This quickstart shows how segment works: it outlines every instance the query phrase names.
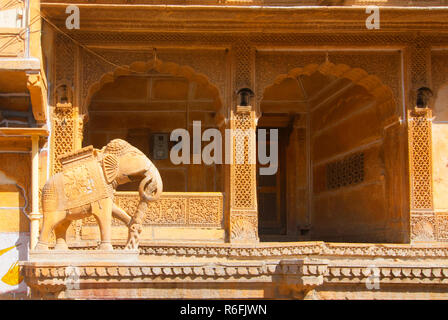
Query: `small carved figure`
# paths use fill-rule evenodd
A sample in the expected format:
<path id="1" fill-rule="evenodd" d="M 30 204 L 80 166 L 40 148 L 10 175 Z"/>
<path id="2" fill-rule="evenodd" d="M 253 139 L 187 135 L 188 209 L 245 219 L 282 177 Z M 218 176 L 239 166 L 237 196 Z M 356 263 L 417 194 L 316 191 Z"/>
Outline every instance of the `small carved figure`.
<path id="1" fill-rule="evenodd" d="M 62 156 L 59 159 L 62 165 L 62 172 L 56 174 L 47 181 L 42 192 L 43 224 L 36 250 L 47 250 L 49 237 L 54 228 L 56 238 L 56 249 L 67 250 L 66 237 L 66 232 L 72 220 L 80 219 L 93 215 L 99 223 L 101 238 L 100 250 L 112 250 L 111 239 L 111 233 L 112 215 L 129 226 L 129 235 L 127 249 L 137 249 L 139 235 L 141 231 L 141 221 L 147 202 L 159 199 L 163 187 L 162 180 L 157 169 L 153 164 L 142 152 L 125 141 L 120 139 L 111 140 L 101 151 L 90 146 Z M 117 186 L 132 181 L 140 181 L 139 190 L 141 201 L 135 214 L 132 218 L 113 202 L 114 193 Z"/>

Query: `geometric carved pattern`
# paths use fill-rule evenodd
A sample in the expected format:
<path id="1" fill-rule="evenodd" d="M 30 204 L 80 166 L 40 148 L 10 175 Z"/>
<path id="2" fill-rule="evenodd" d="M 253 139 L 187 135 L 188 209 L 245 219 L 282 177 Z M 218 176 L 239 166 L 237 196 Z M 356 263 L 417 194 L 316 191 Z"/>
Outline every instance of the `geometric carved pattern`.
<path id="1" fill-rule="evenodd" d="M 59 85 L 61 80 L 68 79 L 74 82 L 75 68 L 75 46 L 73 42 L 64 35 L 58 34 L 56 38 L 56 61 L 55 70 L 56 68 L 55 76 L 55 80 L 57 85 Z"/>
<path id="2" fill-rule="evenodd" d="M 364 179 L 364 153 L 356 153 L 345 158 L 341 160 L 335 161 L 326 165 L 326 176 L 327 188 L 328 190 L 340 188 L 349 185 L 353 185 L 362 182 Z"/>
<path id="3" fill-rule="evenodd" d="M 235 86 L 236 90 L 243 88 L 251 88 L 251 90 L 253 86 L 252 79 L 252 73 L 254 58 L 251 47 L 248 40 L 244 41 L 244 40 L 237 44 L 234 49 L 235 51 L 235 68 L 236 72 L 235 79 Z"/>
<path id="4" fill-rule="evenodd" d="M 408 116 L 409 140 L 409 153 L 411 193 L 411 208 L 415 210 L 424 209 L 430 210 L 433 208 L 432 185 L 432 152 L 431 147 L 432 143 L 431 130 L 431 109 L 417 112 L 409 112 Z"/>
<path id="5" fill-rule="evenodd" d="M 258 226 L 257 205 L 256 182 L 256 158 L 255 111 L 243 112 L 232 113 L 233 119 L 233 163 L 230 170 L 231 174 L 230 180 L 231 184 L 231 199 L 229 235 L 232 242 L 254 242 L 258 241 Z"/>
<path id="6" fill-rule="evenodd" d="M 52 122 L 51 156 L 52 170 L 52 174 L 59 173 L 62 169 L 60 161 L 58 157 L 66 153 L 73 152 L 75 148 L 76 130 L 75 132 L 76 120 L 78 119 L 76 110 L 72 106 L 71 104 L 59 104 L 53 109 Z"/>
<path id="7" fill-rule="evenodd" d="M 414 45 L 410 45 L 410 49 L 411 61 L 410 69 L 412 82 L 412 90 L 416 90 L 420 87 L 425 86 L 429 86 L 428 79 L 428 67 L 430 55 L 430 46 L 424 42 L 419 42 Z"/>
<path id="8" fill-rule="evenodd" d="M 149 202 L 147 209 L 143 218 L 143 225 L 160 226 L 204 227 L 223 228 L 223 197 L 221 193 L 209 193 L 205 194 L 191 193 L 178 193 L 168 192 L 162 194 L 161 198 L 157 201 Z M 116 192 L 114 201 L 118 206 L 131 216 L 133 216 L 140 200 L 139 196 L 137 192 Z M 85 225 L 96 224 L 95 219 L 91 216 L 83 220 Z M 113 225 L 125 227 L 122 222 L 114 219 Z"/>
<path id="9" fill-rule="evenodd" d="M 239 112 L 235 114 L 234 146 L 232 172 L 232 197 L 232 208 L 237 209 L 253 209 L 256 207 L 255 178 L 256 180 L 255 169 L 255 130 L 252 124 L 253 120 L 251 116 L 252 113 L 245 113 Z"/>

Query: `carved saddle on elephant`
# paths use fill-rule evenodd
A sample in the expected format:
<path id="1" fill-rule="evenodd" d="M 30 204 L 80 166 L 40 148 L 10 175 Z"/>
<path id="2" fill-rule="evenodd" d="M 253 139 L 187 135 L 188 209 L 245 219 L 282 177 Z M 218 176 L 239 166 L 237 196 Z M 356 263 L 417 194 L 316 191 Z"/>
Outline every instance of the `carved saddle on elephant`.
<path id="1" fill-rule="evenodd" d="M 59 190 L 60 194 L 58 198 L 65 200 L 60 205 L 64 208 L 69 210 L 74 208 L 81 207 L 108 197 L 113 197 L 114 190 L 112 186 L 107 183 L 98 160 L 95 154 L 95 150 L 92 145 L 63 155 L 58 158 L 62 166 L 62 174 L 57 176 L 57 179 L 63 179 L 59 185 L 63 186 L 62 190 Z"/>

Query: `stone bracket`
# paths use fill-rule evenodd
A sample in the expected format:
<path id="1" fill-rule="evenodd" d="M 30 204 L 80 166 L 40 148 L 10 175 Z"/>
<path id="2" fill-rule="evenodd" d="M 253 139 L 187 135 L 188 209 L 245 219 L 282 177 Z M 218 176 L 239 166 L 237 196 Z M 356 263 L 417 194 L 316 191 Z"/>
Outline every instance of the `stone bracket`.
<path id="1" fill-rule="evenodd" d="M 32 105 L 33 114 L 36 120 L 40 122 L 45 122 L 47 118 L 46 98 L 45 87 L 40 72 L 26 72 L 27 80 L 27 87 L 29 91 Z"/>

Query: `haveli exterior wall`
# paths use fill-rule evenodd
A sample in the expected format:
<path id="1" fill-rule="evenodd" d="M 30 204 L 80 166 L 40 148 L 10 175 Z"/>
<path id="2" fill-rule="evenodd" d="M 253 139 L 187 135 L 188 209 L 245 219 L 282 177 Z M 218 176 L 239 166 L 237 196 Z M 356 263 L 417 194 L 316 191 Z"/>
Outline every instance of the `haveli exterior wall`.
<path id="1" fill-rule="evenodd" d="M 194 297 L 391 298 L 404 297 L 404 284 L 409 298 L 445 298 L 447 225 L 443 173 L 446 166 L 444 146 L 445 126 L 443 119 L 447 61 L 446 8 L 432 9 L 430 17 L 417 8 L 381 8 L 381 30 L 365 29 L 365 8 L 329 7 L 250 8 L 231 2 L 218 6 L 164 6 L 105 2 L 69 1 L 81 7 L 81 30 L 65 30 L 65 1 L 44 1 L 41 8 L 44 22 L 43 59 L 40 54 L 40 40 L 31 40 L 38 48 L 35 57 L 45 63 L 49 82 L 48 127 L 51 131 L 49 146 L 40 145 L 40 187 L 45 183 L 47 170 L 52 175 L 60 170 L 58 156 L 80 148 L 101 123 L 93 111 L 103 99 L 135 104 L 136 86 L 127 89 L 123 82 L 126 77 L 150 73 L 199 85 L 207 89 L 215 110 L 210 124 L 220 129 L 245 128 L 255 131 L 270 113 L 292 116 L 294 130 L 289 144 L 299 143 L 305 152 L 292 148 L 287 151 L 298 163 L 288 162 L 287 172 L 296 172 L 287 182 L 286 232 L 280 239 L 291 243 L 259 243 L 256 166 L 248 162 L 238 165 L 223 165 L 219 178 L 222 188 L 206 194 L 184 193 L 166 193 L 155 207 L 147 210 L 140 262 L 127 265 L 83 266 L 82 282 L 93 291 L 67 291 L 64 286 L 64 266 L 40 262 L 24 262 L 24 274 L 35 295 L 64 298 L 77 297 L 88 298 L 88 292 L 103 297 Z M 71 245 L 87 255 L 98 238 L 97 228 L 86 220 L 73 223 L 69 232 Z M 434 122 L 430 111 L 414 112 L 416 90 L 424 86 L 431 88 L 436 95 L 430 105 L 434 107 Z M 328 174 L 332 164 L 351 168 L 362 176 L 360 183 L 347 182 L 346 176 Z M 367 290 L 365 285 L 372 265 L 380 270 L 381 291 Z M 249 87 L 256 94 L 250 106 L 238 106 L 236 90 Z M 286 79 L 300 80 L 305 97 L 284 98 L 288 92 Z M 136 193 L 118 193 L 115 201 L 130 211 L 135 207 Z M 24 180 L 24 189 L 31 193 L 30 176 L 22 169 L 17 176 L 6 173 L 7 179 Z M 124 226 L 114 225 L 115 247 L 121 247 L 127 231 Z M 318 240 L 350 242 L 387 242 L 401 245 L 367 245 L 322 243 Z M 136 286 L 136 277 L 143 278 L 138 295 L 127 289 Z M 116 118 L 108 122 L 128 132 L 129 122 L 119 125 Z M 23 220 L 17 229 L 25 234 L 30 230 Z M 16 154 L 12 162 L 32 164 Z M 39 128 L 46 122 L 34 112 Z M 104 290 L 101 286 L 104 282 L 117 289 Z M 380 265 L 374 259 L 383 255 L 386 261 Z M 150 121 L 136 127 L 151 129 Z M 194 168 L 187 167 L 188 176 L 193 178 Z M 317 240 L 311 243 L 294 243 L 300 240 Z M 231 251 L 238 262 L 229 262 Z M 198 106 L 198 114 L 209 107 Z M 244 149 L 247 158 L 256 156 Z M 31 100 L 34 111 L 40 105 Z M 16 171 L 13 164 L 4 170 Z M 130 15 L 136 23 L 126 23 Z M 202 261 L 196 265 L 192 262 L 196 257 Z M 12 212 L 15 220 L 22 213 Z M 183 245 L 194 240 L 198 245 Z M 200 286 L 192 283 L 201 278 Z M 6 192 L 2 197 L 12 200 Z M 397 1 L 388 5 L 402 5 Z M 167 87 L 165 93 L 175 91 Z"/>
<path id="2" fill-rule="evenodd" d="M 41 128 L 47 119 L 46 85 L 40 41 L 40 32 L 41 26 L 39 1 L 0 1 L 0 139 L 0 215 L 0 295 L 22 297 L 27 295 L 27 287 L 20 272 L 18 262 L 27 258 L 28 248 L 30 244 L 30 220 L 36 229 L 40 217 L 38 208 L 39 198 L 38 176 L 41 181 L 46 179 L 46 143 L 47 129 Z"/>

